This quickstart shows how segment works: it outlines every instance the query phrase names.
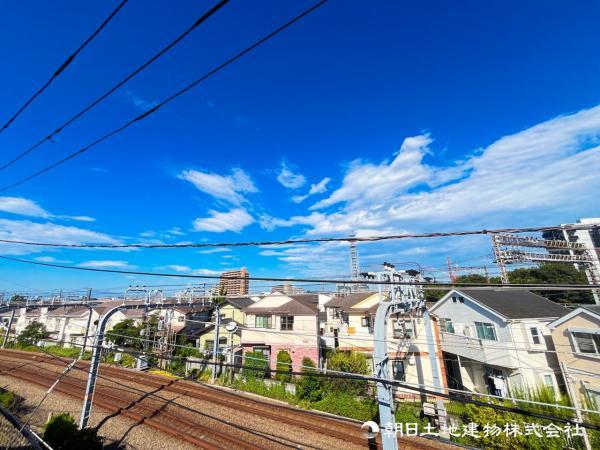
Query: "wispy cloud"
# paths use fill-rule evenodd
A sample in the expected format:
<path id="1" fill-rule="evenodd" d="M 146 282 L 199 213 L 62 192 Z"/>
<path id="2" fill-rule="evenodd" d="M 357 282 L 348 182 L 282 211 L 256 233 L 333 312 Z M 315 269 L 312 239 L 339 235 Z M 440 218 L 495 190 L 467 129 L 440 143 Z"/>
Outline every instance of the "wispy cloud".
<path id="1" fill-rule="evenodd" d="M 220 175 L 213 173 L 196 170 L 187 170 L 180 173 L 178 177 L 191 183 L 199 190 L 219 200 L 235 205 L 240 205 L 245 199 L 245 194 L 249 194 L 259 192 L 257 188 L 249 175 L 241 169 L 233 169 L 230 175 Z"/>
<path id="2" fill-rule="evenodd" d="M 228 248 L 210 248 L 212 249 L 200 250 L 196 253 L 203 254 L 210 254 L 226 252 L 230 252 L 231 250 Z"/>
<path id="3" fill-rule="evenodd" d="M 124 269 L 122 270 L 131 269 L 135 269 L 137 266 L 131 265 L 126 261 L 114 260 L 91 260 L 85 261 L 77 265 L 80 267 L 90 268 L 109 269 Z"/>
<path id="4" fill-rule="evenodd" d="M 174 265 L 170 265 L 162 266 L 160 269 L 172 270 L 178 272 L 189 272 L 192 270 L 189 266 L 172 264 Z"/>
<path id="5" fill-rule="evenodd" d="M 63 260 L 57 259 L 51 256 L 40 256 L 42 257 L 38 257 L 34 258 L 36 261 L 48 263 L 67 264 L 71 263 L 72 261 L 67 260 Z"/>
<path id="6" fill-rule="evenodd" d="M 213 210 L 209 211 L 210 216 L 203 218 L 197 218 L 193 223 L 194 230 L 198 231 L 219 232 L 231 231 L 238 232 L 255 221 L 253 217 L 243 208 L 236 208 L 225 212 L 221 212 Z"/>
<path id="7" fill-rule="evenodd" d="M 134 106 L 144 111 L 154 107 L 159 103 L 157 101 L 144 99 L 143 97 L 129 90 L 125 92 L 127 96 Z"/>
<path id="8" fill-rule="evenodd" d="M 328 177 L 323 179 L 318 183 L 312 184 L 308 193 L 304 195 L 296 195 L 291 198 L 292 201 L 297 204 L 303 202 L 307 198 L 312 195 L 323 193 L 327 191 L 327 184 L 332 180 Z"/>
<path id="9" fill-rule="evenodd" d="M 52 215 L 32 200 L 19 197 L 0 197 L 0 211 L 18 215 L 45 218 L 51 217 Z"/>
<path id="10" fill-rule="evenodd" d="M 306 178 L 300 173 L 294 173 L 287 163 L 282 160 L 277 177 L 277 181 L 285 187 L 289 189 L 297 189 L 303 186 L 306 182 Z"/>

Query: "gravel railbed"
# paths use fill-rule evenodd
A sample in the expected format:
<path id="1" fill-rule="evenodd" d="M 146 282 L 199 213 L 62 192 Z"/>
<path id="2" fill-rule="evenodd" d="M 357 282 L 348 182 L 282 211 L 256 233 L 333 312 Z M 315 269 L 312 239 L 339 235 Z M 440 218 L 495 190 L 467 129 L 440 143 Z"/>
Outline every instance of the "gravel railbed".
<path id="1" fill-rule="evenodd" d="M 162 390 L 136 382 L 120 380 L 114 381 L 98 378 L 98 386 L 110 387 L 126 396 L 131 396 L 126 391 L 130 389 L 136 389 L 152 393 L 153 398 L 170 401 L 167 411 L 225 432 L 229 434 L 238 435 L 248 441 L 260 444 L 261 448 L 288 448 L 292 447 L 329 449 L 334 448 L 354 449 L 364 447 L 316 432 L 252 414 L 244 414 L 243 410 L 193 398 L 177 393 Z M 118 418 L 112 418 L 101 427 L 100 432 L 113 439 L 120 439 L 120 434 L 113 435 L 113 421 Z M 58 374 L 63 368 L 54 364 L 39 361 L 34 364 L 39 369 L 46 369 Z M 71 397 L 60 395 L 69 398 L 74 407 L 71 413 L 78 417 L 82 402 Z M 80 370 L 72 370 L 67 376 L 85 380 L 87 374 Z M 92 424 L 98 424 L 106 414 L 98 414 L 98 408 L 93 408 Z M 185 448 L 187 447 L 170 446 L 160 447 L 156 446 L 162 439 L 150 439 L 152 446 L 147 448 Z M 143 427 L 161 435 L 163 442 L 166 435 L 144 425 L 139 425 L 135 428 Z M 119 418 L 129 424 L 134 424 L 130 419 Z M 44 417 L 40 422 L 45 422 L 48 417 Z M 38 391 L 43 393 L 43 389 L 36 387 Z M 234 426 L 222 423 L 228 422 Z M 174 440 L 168 435 L 168 440 Z M 16 391 L 19 395 L 26 396 Z M 105 432 L 110 429 L 111 433 Z M 182 443 L 190 448 L 188 444 Z"/>
<path id="2" fill-rule="evenodd" d="M 105 438 L 105 444 L 118 443 L 123 445 L 127 450 L 170 449 L 192 450 L 197 448 L 192 445 L 161 432 L 147 425 L 139 424 L 132 420 L 122 416 L 115 416 L 107 419 L 111 414 L 99 407 L 93 407 L 89 425 L 95 428 L 102 420 L 106 420 L 99 430 L 99 434 Z M 68 395 L 53 392 L 46 399 L 30 422 L 31 427 L 37 432 L 42 433 L 42 429 L 46 422 L 53 414 L 64 413 L 70 413 L 78 420 L 81 412 L 82 402 Z M 0 378 L 0 385 L 16 393 L 25 399 L 25 408 L 32 410 L 39 402 L 47 390 L 42 387 L 2 374 Z M 21 416 L 21 420 L 27 421 L 29 414 Z"/>

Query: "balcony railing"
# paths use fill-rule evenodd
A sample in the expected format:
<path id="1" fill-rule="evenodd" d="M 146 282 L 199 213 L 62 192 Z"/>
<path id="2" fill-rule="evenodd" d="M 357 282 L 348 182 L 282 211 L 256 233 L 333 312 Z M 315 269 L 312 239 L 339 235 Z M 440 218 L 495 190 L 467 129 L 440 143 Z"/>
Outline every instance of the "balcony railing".
<path id="1" fill-rule="evenodd" d="M 454 354 L 490 365 L 512 368 L 516 368 L 519 366 L 515 350 L 513 344 L 499 341 L 475 338 L 453 333 L 441 332 L 441 345 L 443 351 Z"/>

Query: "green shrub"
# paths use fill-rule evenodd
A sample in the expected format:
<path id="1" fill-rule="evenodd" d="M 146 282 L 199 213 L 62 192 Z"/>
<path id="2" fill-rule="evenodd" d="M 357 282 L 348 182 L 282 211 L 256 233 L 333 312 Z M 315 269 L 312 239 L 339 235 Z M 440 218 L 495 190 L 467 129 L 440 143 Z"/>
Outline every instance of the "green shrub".
<path id="1" fill-rule="evenodd" d="M 261 379 L 266 377 L 267 371 L 269 367 L 269 362 L 266 356 L 259 352 L 247 352 L 244 356 L 244 365 L 243 374 L 246 379 Z"/>
<path id="2" fill-rule="evenodd" d="M 310 375 L 316 372 L 315 363 L 310 358 L 306 357 L 302 361 L 302 370 L 303 375 L 301 375 L 296 385 L 296 394 L 299 400 L 311 402 L 317 402 L 321 400 L 323 396 L 323 388 L 321 379 L 318 377 Z"/>
<path id="3" fill-rule="evenodd" d="M 259 395 L 287 402 L 292 404 L 296 404 L 296 397 L 292 394 L 286 391 L 284 384 L 274 383 L 271 385 L 267 385 L 263 379 L 250 378 L 245 380 L 235 380 L 231 385 L 237 389 L 253 393 Z"/>
<path id="4" fill-rule="evenodd" d="M 16 395 L 14 392 L 2 389 L 0 392 L 0 405 L 6 409 L 13 412 L 18 412 L 22 403 L 22 398 Z"/>
<path id="5" fill-rule="evenodd" d="M 349 352 L 334 352 L 328 360 L 327 369 L 333 373 L 340 372 L 359 374 L 369 374 L 369 365 L 364 354 L 353 351 Z M 328 378 L 325 384 L 326 389 L 333 391 L 348 393 L 356 395 L 364 395 L 367 390 L 367 382 L 360 380 L 354 380 L 346 378 Z"/>
<path id="6" fill-rule="evenodd" d="M 49 337 L 49 333 L 44 325 L 39 322 L 35 321 L 27 325 L 17 338 L 17 343 L 24 346 L 29 345 L 35 345 L 38 341 L 46 339 Z"/>
<path id="7" fill-rule="evenodd" d="M 322 400 L 312 405 L 315 409 L 326 412 L 363 421 L 372 420 L 376 417 L 378 410 L 376 402 L 371 399 L 359 399 L 353 394 L 341 392 L 328 393 Z"/>
<path id="8" fill-rule="evenodd" d="M 61 413 L 51 418 L 46 425 L 43 438 L 54 450 L 78 450 L 82 449 L 91 450 L 102 450 L 102 438 L 97 435 L 97 430 L 88 428 L 83 430 L 78 429 L 73 417 L 66 413 Z"/>
<path id="9" fill-rule="evenodd" d="M 280 350 L 277 355 L 277 361 L 276 368 L 277 372 L 274 378 L 280 381 L 287 382 L 291 381 L 292 359 L 288 351 L 284 350 Z M 278 373 L 280 372 L 288 372 L 286 373 Z"/>

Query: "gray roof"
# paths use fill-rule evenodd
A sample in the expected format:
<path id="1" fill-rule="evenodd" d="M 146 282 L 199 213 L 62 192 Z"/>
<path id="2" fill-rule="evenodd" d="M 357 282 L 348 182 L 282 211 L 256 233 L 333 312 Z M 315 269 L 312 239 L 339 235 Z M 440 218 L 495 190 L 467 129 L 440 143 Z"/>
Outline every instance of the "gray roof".
<path id="1" fill-rule="evenodd" d="M 375 293 L 373 292 L 363 292 L 359 293 L 352 293 L 348 295 L 334 298 L 324 304 L 325 307 L 330 308 L 339 308 L 344 311 L 346 311 L 361 301 L 369 297 Z"/>
<path id="2" fill-rule="evenodd" d="M 489 290 L 469 289 L 457 289 L 456 292 L 461 292 L 505 317 L 509 319 L 548 318 L 558 318 L 569 312 L 567 308 L 536 294 L 526 290 L 500 289 Z"/>
<path id="3" fill-rule="evenodd" d="M 318 295 L 300 295 L 296 296 L 289 296 L 292 300 L 281 305 L 273 307 L 254 307 L 252 304 L 243 311 L 249 314 L 263 314 L 278 315 L 282 314 L 295 315 L 315 315 L 319 312 L 318 301 Z"/>
<path id="4" fill-rule="evenodd" d="M 600 315 L 600 305 L 580 305 L 581 307 L 594 313 Z"/>
<path id="5" fill-rule="evenodd" d="M 241 309 L 245 308 L 249 306 L 255 302 L 251 299 L 247 297 L 241 297 L 239 298 L 227 298 L 226 303 L 228 303 L 236 308 Z"/>

